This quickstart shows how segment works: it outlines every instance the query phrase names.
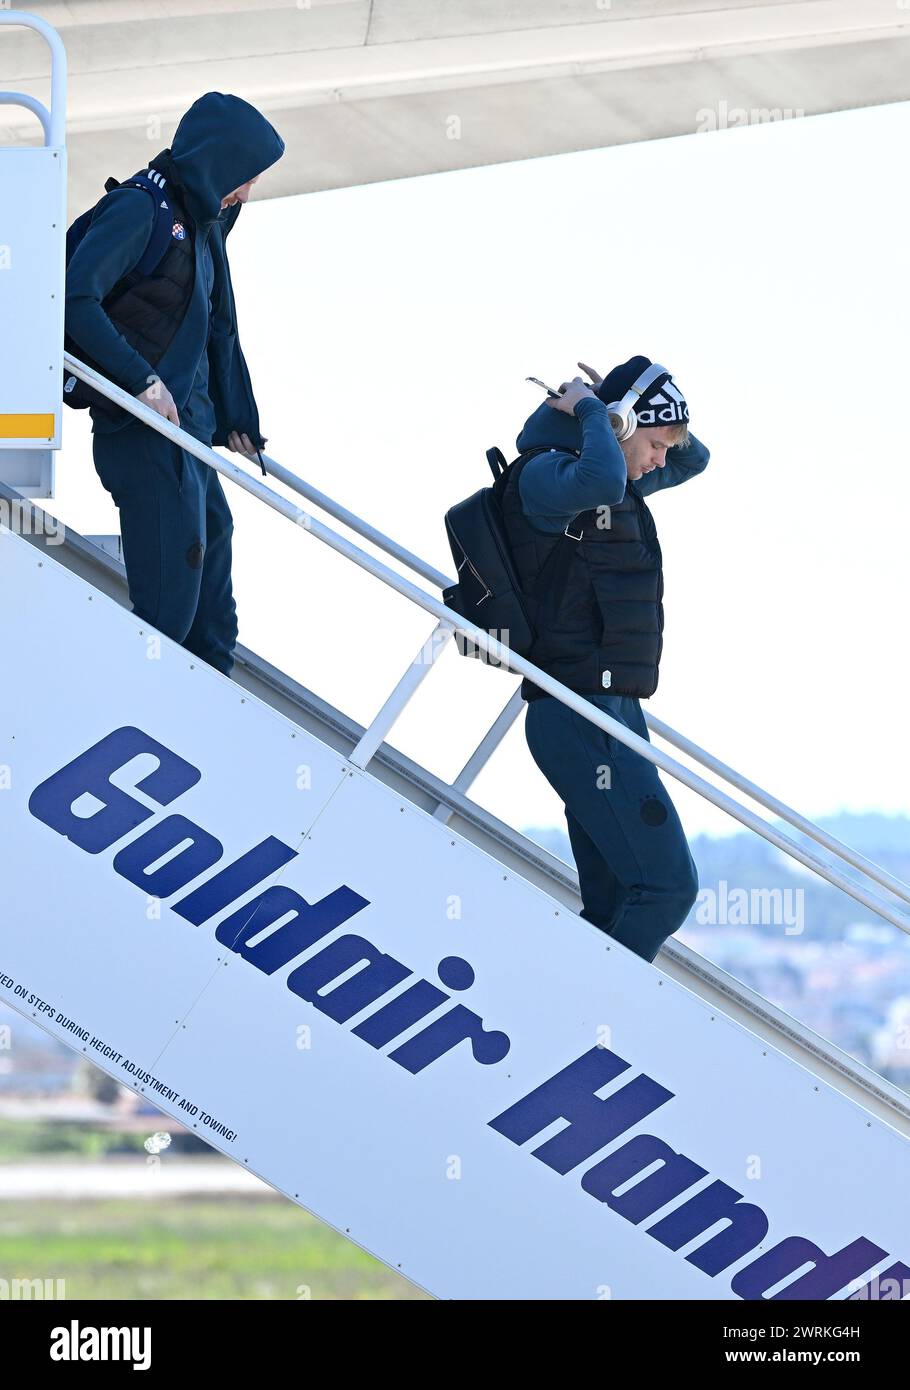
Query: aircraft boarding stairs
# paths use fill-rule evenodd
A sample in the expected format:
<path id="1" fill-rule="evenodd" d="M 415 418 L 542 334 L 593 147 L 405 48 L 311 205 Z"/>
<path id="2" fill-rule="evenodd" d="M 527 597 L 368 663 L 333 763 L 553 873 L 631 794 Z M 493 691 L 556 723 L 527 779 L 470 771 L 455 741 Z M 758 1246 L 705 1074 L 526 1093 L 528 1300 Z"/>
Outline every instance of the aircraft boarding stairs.
<path id="1" fill-rule="evenodd" d="M 566 865 L 469 800 L 469 787 L 520 709 L 516 694 L 452 787 L 395 750 L 386 736 L 442 646 L 429 640 L 367 730 L 243 648 L 230 681 L 164 638 L 162 660 L 148 661 L 149 634 L 129 611 L 123 568 L 102 549 L 68 530 L 63 545 L 34 502 L 3 485 L 11 526 L 0 530 L 0 587 L 8 595 L 1 731 L 9 785 L 0 802 L 7 882 L 0 939 L 0 993 L 9 1004 L 431 1292 L 454 1297 L 755 1297 L 781 1286 L 782 1296 L 835 1297 L 862 1286 L 885 1298 L 904 1275 L 874 1279 L 910 1253 L 905 1201 L 910 1098 L 676 941 L 650 967 L 579 918 L 576 877 Z M 424 606 L 444 633 L 462 624 L 431 592 L 451 581 L 267 458 L 268 484 L 209 450 L 68 357 L 68 366 L 300 526 L 304 545 L 320 539 Z M 726 779 L 822 843 L 812 853 L 654 745 L 644 753 L 905 931 L 908 890 L 730 770 Z M 819 1247 L 816 1269 L 787 1284 L 806 1259 L 766 1283 L 761 1259 L 799 1237 Z M 269 485 L 275 478 L 370 543 L 365 551 Z M 724 767 L 649 714 L 650 729 L 719 773 Z M 375 556 L 377 548 L 418 573 L 424 589 Z M 596 718 L 628 743 L 636 738 L 595 710 Z"/>
<path id="2" fill-rule="evenodd" d="M 90 540 L 45 524 L 35 498 L 51 488 L 16 482 L 14 449 L 59 448 L 63 197 L 62 47 L 50 27 L 15 13 L 0 22 L 33 22 L 54 48 L 54 105 L 42 150 L 0 151 L 6 185 L 29 172 L 12 254 L 28 273 L 0 277 L 0 308 L 28 327 L 0 379 L 0 593 L 3 597 L 3 678 L 0 682 L 0 999 L 423 1288 L 442 1298 L 889 1299 L 910 1294 L 910 1097 L 676 941 L 650 966 L 577 916 L 577 883 L 569 867 L 470 800 L 470 787 L 521 709 L 516 692 L 451 786 L 394 749 L 395 722 L 456 629 L 537 683 L 898 929 L 910 932 L 910 889 L 649 714 L 651 733 L 767 812 L 773 822 L 459 620 L 438 597 L 450 579 L 269 458 L 266 482 L 205 447 L 67 354 L 66 367 L 301 529 L 300 545 L 324 544 L 424 610 L 436 625 L 367 729 L 246 649 L 231 680 L 147 628 L 129 611 L 122 567 Z M 59 288 L 37 293 L 43 275 Z"/>

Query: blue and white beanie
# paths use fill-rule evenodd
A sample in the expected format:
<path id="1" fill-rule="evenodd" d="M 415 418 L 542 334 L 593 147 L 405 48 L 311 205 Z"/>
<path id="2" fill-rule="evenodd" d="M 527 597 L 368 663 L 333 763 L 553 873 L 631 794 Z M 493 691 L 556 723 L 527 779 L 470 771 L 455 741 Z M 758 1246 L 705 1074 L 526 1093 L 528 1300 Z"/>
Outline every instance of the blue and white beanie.
<path id="1" fill-rule="evenodd" d="M 689 424 L 689 407 L 681 392 L 671 376 L 667 381 L 645 393 L 637 402 L 634 408 L 638 427 L 657 427 Z M 596 389 L 595 393 L 607 406 L 620 401 L 638 379 L 652 364 L 651 359 L 639 355 L 616 367 L 608 374 Z"/>

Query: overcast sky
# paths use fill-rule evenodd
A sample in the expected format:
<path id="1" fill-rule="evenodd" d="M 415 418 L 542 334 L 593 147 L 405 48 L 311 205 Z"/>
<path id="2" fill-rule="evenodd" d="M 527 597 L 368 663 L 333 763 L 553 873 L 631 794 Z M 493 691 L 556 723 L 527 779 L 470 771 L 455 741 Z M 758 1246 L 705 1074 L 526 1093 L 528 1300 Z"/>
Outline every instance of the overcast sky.
<path id="1" fill-rule="evenodd" d="M 272 455 L 448 572 L 452 569 L 442 519 L 447 507 L 489 480 L 484 450 L 498 443 L 511 458 L 517 430 L 540 399 L 527 374 L 558 382 L 584 359 L 601 370 L 642 352 L 672 368 L 690 403 L 693 429 L 713 451 L 706 474 L 651 501 L 665 559 L 665 639 L 658 692 L 643 707 L 813 817 L 842 809 L 910 812 L 907 600 L 910 503 L 907 426 L 908 244 L 906 152 L 910 145 L 910 106 L 905 104 L 253 203 L 242 213 L 229 244 L 242 339 Z M 229 485 L 235 520 L 235 582 L 242 641 L 362 722 L 369 721 L 432 627 L 434 621 Z M 441 658 L 391 740 L 446 778 L 454 776 L 515 685 L 513 679 L 451 653 Z M 518 725 L 474 790 L 477 798 L 514 825 L 563 825 L 561 805 L 534 767 Z M 56 510 L 84 534 L 115 531 L 117 514 L 92 470 L 87 419 L 67 411 Z M 665 776 L 688 832 L 728 833 L 738 824 Z"/>

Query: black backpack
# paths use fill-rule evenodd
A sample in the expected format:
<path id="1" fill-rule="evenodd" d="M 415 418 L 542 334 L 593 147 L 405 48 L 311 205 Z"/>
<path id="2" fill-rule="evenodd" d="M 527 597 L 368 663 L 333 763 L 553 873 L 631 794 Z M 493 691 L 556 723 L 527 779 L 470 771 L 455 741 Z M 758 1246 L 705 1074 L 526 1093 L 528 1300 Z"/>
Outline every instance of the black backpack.
<path id="1" fill-rule="evenodd" d="M 109 301 L 154 271 L 171 245 L 174 225 L 173 212 L 165 187 L 163 175 L 142 172 L 121 183 L 110 176 L 105 183 L 105 194 L 118 187 L 140 187 L 152 197 L 156 210 L 156 216 L 146 248 L 137 264 L 119 280 L 106 297 Z M 103 395 L 77 377 L 64 366 L 62 391 L 64 403 L 75 409 L 84 409 L 90 406 L 100 406 L 110 411 L 112 403 Z M 79 216 L 66 232 L 66 262 L 67 266 L 89 228 L 96 212 L 104 198 Z M 64 336 L 64 349 L 90 366 L 97 367 L 69 336 Z"/>
<path id="2" fill-rule="evenodd" d="M 446 529 L 458 576 L 457 583 L 442 592 L 447 606 L 520 656 L 528 657 L 535 642 L 535 635 L 509 545 L 502 509 L 503 494 L 512 470 L 518 463 L 534 454 L 550 450 L 544 447 L 527 450 L 509 465 L 499 448 L 488 449 L 486 456 L 494 478 L 493 486 L 482 489 L 450 509 L 445 516 Z M 474 657 L 509 670 L 468 639 L 456 633 L 456 642 L 461 655 Z"/>

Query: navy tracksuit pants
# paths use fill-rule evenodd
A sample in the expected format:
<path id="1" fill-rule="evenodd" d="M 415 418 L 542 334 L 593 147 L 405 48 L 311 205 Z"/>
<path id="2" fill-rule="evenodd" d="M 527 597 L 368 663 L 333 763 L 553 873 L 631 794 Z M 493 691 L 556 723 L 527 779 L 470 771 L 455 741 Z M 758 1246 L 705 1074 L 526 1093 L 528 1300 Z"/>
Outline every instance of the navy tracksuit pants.
<path id="1" fill-rule="evenodd" d="M 564 802 L 569 836 L 578 871 L 583 905 L 581 916 L 646 960 L 653 960 L 666 938 L 682 925 L 698 894 L 698 875 L 679 817 L 653 764 L 549 695 L 530 700 L 526 720 L 526 738 L 534 760 Z M 598 695 L 591 702 L 644 738 L 650 737 L 639 701 L 627 695 Z"/>
<path id="2" fill-rule="evenodd" d="M 111 434 L 93 434 L 94 468 L 119 509 L 123 550 L 133 611 L 137 616 L 223 673 L 230 675 L 238 630 L 231 581 L 232 517 L 217 473 L 178 446 L 137 420 Z"/>

